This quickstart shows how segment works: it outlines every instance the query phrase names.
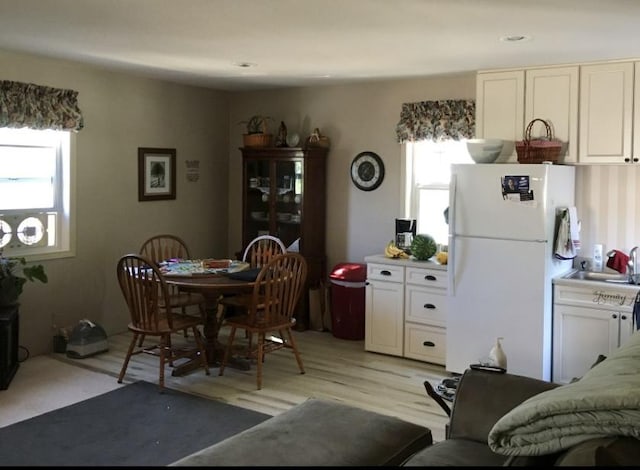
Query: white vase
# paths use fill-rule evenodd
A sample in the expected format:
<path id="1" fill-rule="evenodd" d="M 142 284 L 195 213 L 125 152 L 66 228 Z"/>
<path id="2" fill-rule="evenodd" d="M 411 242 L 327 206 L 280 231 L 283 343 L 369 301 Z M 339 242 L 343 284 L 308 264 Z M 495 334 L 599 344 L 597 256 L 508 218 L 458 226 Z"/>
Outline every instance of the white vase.
<path id="1" fill-rule="evenodd" d="M 501 344 L 502 337 L 499 337 L 496 339 L 496 343 L 489 353 L 489 359 L 492 366 L 500 367 L 506 370 L 507 368 L 507 359 L 506 355 L 503 350 Z"/>

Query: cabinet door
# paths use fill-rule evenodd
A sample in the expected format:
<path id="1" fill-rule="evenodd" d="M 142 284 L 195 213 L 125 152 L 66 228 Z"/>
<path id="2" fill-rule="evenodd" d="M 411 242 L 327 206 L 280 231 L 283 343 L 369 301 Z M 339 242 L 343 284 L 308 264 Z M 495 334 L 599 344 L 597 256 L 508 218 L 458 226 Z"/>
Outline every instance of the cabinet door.
<path id="1" fill-rule="evenodd" d="M 591 366 L 596 360 L 599 354 L 607 356 L 618 346 L 619 324 L 619 314 L 611 311 L 562 305 L 555 304 L 554 308 L 553 353 L 553 381 L 560 383 L 570 382 L 574 378 L 580 378 Z"/>
<path id="2" fill-rule="evenodd" d="M 632 161 L 632 140 L 634 76 L 634 64 L 630 62 L 585 65 L 580 67 L 580 114 L 579 163 L 623 163 Z"/>
<path id="3" fill-rule="evenodd" d="M 634 327 L 632 319 L 633 318 L 631 313 L 620 313 L 619 318 L 619 346 L 623 346 L 631 336 L 634 331 Z"/>
<path id="4" fill-rule="evenodd" d="M 271 219 L 272 186 L 271 167 L 270 162 L 263 160 L 246 160 L 244 167 L 244 194 L 243 227 L 244 238 L 242 242 L 242 249 L 247 246 L 249 242 L 258 236 L 272 234 Z"/>
<path id="5" fill-rule="evenodd" d="M 404 319 L 403 310 L 404 304 L 403 299 L 404 285 L 400 283 L 368 280 L 365 290 L 366 297 L 365 302 L 365 350 L 399 356 L 403 356 L 403 332 Z"/>
<path id="6" fill-rule="evenodd" d="M 301 235 L 302 205 L 302 188 L 301 183 L 303 176 L 303 162 L 299 159 L 294 160 L 280 160 L 275 162 L 275 184 L 273 196 L 275 213 L 275 229 L 274 234 L 283 241 L 287 247 L 297 243 L 299 245 Z"/>
<path id="7" fill-rule="evenodd" d="M 480 138 L 497 138 L 505 140 L 502 152 L 499 161 L 518 162 L 515 150 L 515 141 L 521 140 L 524 130 L 524 100 L 525 80 L 524 71 L 490 72 L 482 72 L 477 75 L 476 88 L 476 136 Z"/>
<path id="8" fill-rule="evenodd" d="M 560 163 L 576 163 L 578 155 L 577 149 L 578 139 L 577 135 L 578 125 L 579 73 L 579 66 L 571 66 L 569 67 L 554 67 L 538 69 L 531 69 L 526 71 L 525 112 L 524 124 L 526 129 L 527 124 L 536 118 L 543 119 L 551 125 L 554 137 L 564 143 L 561 153 Z M 547 131 L 542 124 L 536 122 L 532 127 L 532 137 L 545 136 Z"/>

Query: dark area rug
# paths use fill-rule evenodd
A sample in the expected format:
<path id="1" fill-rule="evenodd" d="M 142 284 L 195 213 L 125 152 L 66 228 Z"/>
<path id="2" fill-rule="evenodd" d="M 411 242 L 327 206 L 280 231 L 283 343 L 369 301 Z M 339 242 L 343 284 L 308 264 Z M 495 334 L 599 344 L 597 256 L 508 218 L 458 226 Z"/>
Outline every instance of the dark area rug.
<path id="1" fill-rule="evenodd" d="M 166 388 L 161 394 L 156 384 L 140 381 L 64 408 L 58 409 L 0 429 L 0 466 L 164 466 L 266 420 L 271 416 L 265 414 Z"/>

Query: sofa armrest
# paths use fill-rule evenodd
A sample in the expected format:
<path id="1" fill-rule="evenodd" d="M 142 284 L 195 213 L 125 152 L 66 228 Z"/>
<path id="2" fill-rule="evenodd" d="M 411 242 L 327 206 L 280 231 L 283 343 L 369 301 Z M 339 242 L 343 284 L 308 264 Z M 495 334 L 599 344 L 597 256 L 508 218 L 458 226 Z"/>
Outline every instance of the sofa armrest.
<path id="1" fill-rule="evenodd" d="M 464 373 L 459 382 L 453 404 L 447 438 L 452 439 L 467 439 L 486 443 L 490 431 L 497 421 L 509 411 L 530 397 L 547 390 L 557 387 L 557 384 L 522 376 L 510 374 L 468 369 Z"/>

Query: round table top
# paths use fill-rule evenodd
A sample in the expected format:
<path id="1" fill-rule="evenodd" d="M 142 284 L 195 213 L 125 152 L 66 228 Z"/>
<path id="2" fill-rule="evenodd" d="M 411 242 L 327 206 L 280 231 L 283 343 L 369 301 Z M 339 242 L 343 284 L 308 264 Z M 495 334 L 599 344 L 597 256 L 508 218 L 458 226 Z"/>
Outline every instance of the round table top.
<path id="1" fill-rule="evenodd" d="M 254 285 L 254 281 L 232 279 L 222 274 L 207 274 L 179 275 L 165 274 L 164 276 L 167 284 L 191 288 L 219 290 L 245 290 L 252 289 Z"/>

